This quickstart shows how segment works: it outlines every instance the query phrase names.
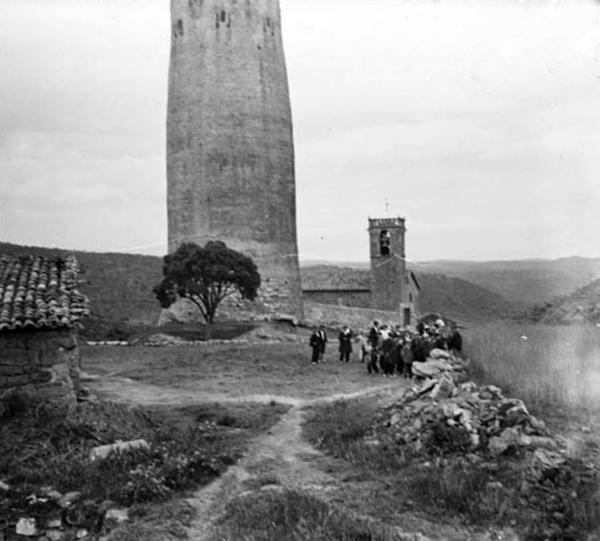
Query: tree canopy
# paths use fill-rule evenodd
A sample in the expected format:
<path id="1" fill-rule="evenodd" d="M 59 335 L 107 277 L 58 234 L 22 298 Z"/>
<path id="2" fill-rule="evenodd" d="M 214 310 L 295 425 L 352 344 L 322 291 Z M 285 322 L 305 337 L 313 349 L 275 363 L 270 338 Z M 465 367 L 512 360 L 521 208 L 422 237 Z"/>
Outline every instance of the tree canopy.
<path id="1" fill-rule="evenodd" d="M 209 241 L 203 248 L 194 243 L 184 243 L 173 253 L 163 257 L 163 280 L 153 290 L 162 307 L 167 308 L 180 298 L 187 298 L 197 306 L 208 325 L 213 323 L 217 308 L 223 299 L 238 292 L 243 299 L 255 300 L 261 279 L 256 266 L 251 258 L 226 246 L 222 241 Z"/>

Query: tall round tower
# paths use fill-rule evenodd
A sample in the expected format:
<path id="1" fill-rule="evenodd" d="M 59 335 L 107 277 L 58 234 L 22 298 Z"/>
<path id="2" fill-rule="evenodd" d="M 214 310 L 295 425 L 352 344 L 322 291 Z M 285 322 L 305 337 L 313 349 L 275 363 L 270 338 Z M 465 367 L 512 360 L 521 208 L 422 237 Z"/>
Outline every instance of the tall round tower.
<path id="1" fill-rule="evenodd" d="M 281 31 L 279 0 L 171 0 L 172 33 L 169 84 L 167 131 L 168 230 L 169 250 L 173 251 L 183 242 L 192 241 L 202 245 L 209 240 L 221 240 L 231 247 L 253 257 L 263 278 L 262 294 L 276 310 L 302 316 L 302 306 L 296 228 L 294 156 L 290 102 Z"/>

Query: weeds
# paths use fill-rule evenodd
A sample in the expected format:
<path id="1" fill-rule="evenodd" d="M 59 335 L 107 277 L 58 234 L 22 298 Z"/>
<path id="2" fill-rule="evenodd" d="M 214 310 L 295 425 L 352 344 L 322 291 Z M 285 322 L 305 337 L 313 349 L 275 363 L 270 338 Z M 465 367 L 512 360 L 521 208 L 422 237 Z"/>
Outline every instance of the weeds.
<path id="1" fill-rule="evenodd" d="M 210 541 L 296 541 L 306 539 L 313 541 L 390 541 L 394 538 L 392 534 L 379 527 L 335 510 L 324 502 L 305 493 L 286 489 L 274 491 L 265 491 L 237 498 L 229 503 L 218 531 Z"/>
<path id="2" fill-rule="evenodd" d="M 410 501 L 433 519 L 439 520 L 440 513 L 459 518 L 462 522 L 481 526 L 515 524 L 525 541 L 579 541 L 600 524 L 600 500 L 598 490 L 598 472 L 592 467 L 579 460 L 566 458 L 562 465 L 544 478 L 532 478 L 532 472 L 517 456 L 497 457 L 482 457 L 466 453 L 467 435 L 457 434 L 454 428 L 433 424 L 422 428 L 428 433 L 421 453 L 417 456 L 404 453 L 401 445 L 381 437 L 369 446 L 369 432 L 376 414 L 375 405 L 359 401 L 350 401 L 313 408 L 303 430 L 308 439 L 332 455 L 348 461 L 357 476 L 377 481 L 379 488 L 371 491 L 360 505 L 378 517 L 384 508 L 388 514 L 402 513 Z"/>
<path id="3" fill-rule="evenodd" d="M 250 437 L 273 424 L 286 409 L 282 406 L 237 405 L 233 406 L 210 405 L 177 409 L 156 408 L 152 409 L 131 409 L 112 404 L 84 404 L 71 416 L 43 407 L 29 408 L 0 423 L 0 478 L 11 486 L 7 499 L 0 500 L 0 513 L 13 521 L 25 512 L 33 512 L 28 499 L 40 486 L 51 486 L 60 492 L 79 491 L 83 502 L 96 509 L 102 501 L 111 501 L 112 505 L 127 506 L 150 502 L 164 502 L 183 492 L 209 482 L 240 457 Z M 88 453 L 96 445 L 140 438 L 146 439 L 150 445 L 149 450 L 134 450 L 123 453 L 113 453 L 103 460 L 91 461 Z M 97 521 L 97 514 L 86 526 L 94 532 Z M 42 515 L 53 510 L 39 509 Z"/>
<path id="4" fill-rule="evenodd" d="M 561 406 L 573 409 L 584 408 L 597 408 L 600 404 L 600 329 L 590 325 L 555 326 L 543 325 L 513 325 L 505 323 L 468 328 L 465 352 L 471 361 L 470 371 L 477 379 L 500 386 L 509 394 L 522 398 L 535 410 L 542 411 L 549 407 Z"/>

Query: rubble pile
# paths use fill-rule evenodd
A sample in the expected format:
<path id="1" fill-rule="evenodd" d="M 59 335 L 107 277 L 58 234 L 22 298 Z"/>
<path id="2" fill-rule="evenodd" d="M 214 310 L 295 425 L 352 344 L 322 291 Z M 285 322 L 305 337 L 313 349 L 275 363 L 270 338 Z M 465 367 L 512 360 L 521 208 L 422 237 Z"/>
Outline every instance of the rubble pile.
<path id="1" fill-rule="evenodd" d="M 14 539 L 34 539 L 42 541 L 64 541 L 78 539 L 82 540 L 97 539 L 100 533 L 106 534 L 120 525 L 129 520 L 128 509 L 118 508 L 114 502 L 108 500 L 99 503 L 92 500 L 83 498 L 81 493 L 75 491 L 62 494 L 52 486 L 42 487 L 31 493 L 22 492 L 3 483 L 0 487 L 0 499 L 11 497 L 14 505 L 28 510 L 29 515 L 25 514 L 16 520 L 13 531 L 18 536 Z M 2 534 L 0 530 L 0 539 Z"/>
<path id="2" fill-rule="evenodd" d="M 433 350 L 426 362 L 412 364 L 417 383 L 396 402 L 382 411 L 365 441 L 385 451 L 395 453 L 402 463 L 412 468 L 407 476 L 416 475 L 417 481 L 432 489 L 438 499 L 459 507 L 456 496 L 465 501 L 464 507 L 474 516 L 496 517 L 501 524 L 508 519 L 519 531 L 519 539 L 553 541 L 592 539 L 584 536 L 596 527 L 600 510 L 599 475 L 598 466 L 569 449 L 568 440 L 550 433 L 544 422 L 530 413 L 521 399 L 505 397 L 500 388 L 492 385 L 481 385 L 467 379 L 466 362 L 440 350 Z"/>
<path id="3" fill-rule="evenodd" d="M 565 447 L 560 440 L 551 436 L 544 422 L 531 414 L 521 399 L 505 397 L 498 387 L 491 385 L 479 385 L 467 379 L 466 362 L 445 351 L 434 349 L 425 363 L 413 363 L 413 372 L 417 378 L 416 384 L 405 392 L 401 399 L 384 410 L 377 422 L 370 438 L 402 446 L 404 451 L 415 455 L 425 452 L 429 455 L 443 455 L 459 451 L 473 459 L 492 461 L 504 457 L 517 455 L 540 475 L 547 469 L 560 467 L 567 455 Z"/>

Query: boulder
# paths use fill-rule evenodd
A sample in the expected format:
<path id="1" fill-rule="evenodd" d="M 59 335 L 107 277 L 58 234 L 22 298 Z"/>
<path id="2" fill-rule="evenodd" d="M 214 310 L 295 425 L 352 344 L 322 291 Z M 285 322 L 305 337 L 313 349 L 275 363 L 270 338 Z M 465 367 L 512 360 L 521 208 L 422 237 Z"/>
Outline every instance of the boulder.
<path id="1" fill-rule="evenodd" d="M 129 515 L 127 509 L 112 508 L 108 510 L 105 515 L 104 522 L 105 527 L 109 529 L 113 529 L 129 520 Z"/>
<path id="2" fill-rule="evenodd" d="M 433 360 L 444 359 L 449 359 L 450 355 L 448 351 L 442 349 L 436 348 L 431 350 L 429 354 L 429 358 Z"/>
<path id="3" fill-rule="evenodd" d="M 38 531 L 35 517 L 33 518 L 25 517 L 18 520 L 15 528 L 16 534 L 27 537 L 33 537 L 38 535 Z"/>
<path id="4" fill-rule="evenodd" d="M 523 441 L 522 438 L 523 434 L 522 431 L 515 427 L 510 427 L 503 430 L 500 435 L 490 438 L 488 443 L 488 447 L 491 453 L 497 456 L 502 454 L 512 447 L 522 445 Z"/>
<path id="5" fill-rule="evenodd" d="M 106 445 L 95 447 L 90 451 L 90 457 L 91 461 L 100 459 L 101 460 L 106 459 L 110 454 L 115 452 L 120 453 L 127 451 L 136 449 L 141 450 L 150 451 L 150 445 L 146 440 L 140 439 L 126 442 L 117 442 L 113 444 Z"/>
<path id="6" fill-rule="evenodd" d="M 456 389 L 454 383 L 450 377 L 444 375 L 437 383 L 429 395 L 433 400 L 441 400 L 446 399 L 451 397 Z"/>
<path id="7" fill-rule="evenodd" d="M 58 505 L 64 509 L 69 507 L 81 498 L 81 493 L 76 491 L 72 491 L 67 493 L 61 497 L 58 501 Z"/>
<path id="8" fill-rule="evenodd" d="M 418 377 L 425 378 L 433 378 L 445 372 L 449 372 L 453 370 L 452 365 L 447 361 L 443 359 L 434 359 L 430 358 L 425 362 L 415 362 L 412 366 L 413 374 Z"/>
<path id="9" fill-rule="evenodd" d="M 50 529 L 46 530 L 45 535 L 50 541 L 63 541 L 66 537 L 66 536 L 65 532 L 64 532 L 59 529 Z"/>

